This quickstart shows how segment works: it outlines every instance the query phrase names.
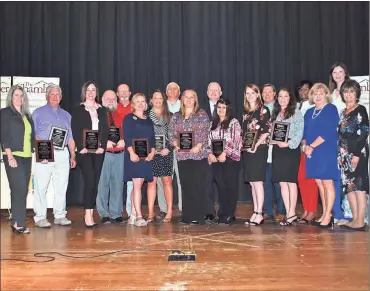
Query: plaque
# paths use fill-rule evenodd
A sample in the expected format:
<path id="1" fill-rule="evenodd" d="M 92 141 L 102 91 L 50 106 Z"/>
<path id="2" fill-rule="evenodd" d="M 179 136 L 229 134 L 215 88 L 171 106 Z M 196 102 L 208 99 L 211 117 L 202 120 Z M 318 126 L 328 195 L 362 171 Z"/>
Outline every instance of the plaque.
<path id="1" fill-rule="evenodd" d="M 132 146 L 134 151 L 137 156 L 138 154 L 139 159 L 142 160 L 146 159 L 149 154 L 149 150 L 148 139 L 133 139 Z"/>
<path id="2" fill-rule="evenodd" d="M 90 130 L 84 129 L 83 132 L 83 144 L 84 148 L 86 148 L 88 152 L 93 153 L 99 148 L 99 132 L 96 130 Z"/>
<path id="3" fill-rule="evenodd" d="M 166 139 L 165 135 L 155 135 L 155 145 L 156 153 L 158 154 L 165 148 L 166 142 L 165 144 Z"/>
<path id="4" fill-rule="evenodd" d="M 256 144 L 258 140 L 258 131 L 247 131 L 243 136 L 242 147 L 242 151 L 245 151 L 249 149 L 254 150 Z"/>
<path id="5" fill-rule="evenodd" d="M 275 144 L 278 142 L 286 142 L 288 141 L 288 137 L 290 125 L 290 123 L 275 121 L 272 126 L 272 129 L 270 139 L 270 144 Z"/>
<path id="6" fill-rule="evenodd" d="M 178 135 L 178 141 L 179 151 L 185 152 L 189 152 L 194 146 L 194 132 L 190 131 L 185 131 L 187 132 L 180 132 Z"/>
<path id="7" fill-rule="evenodd" d="M 115 127 L 111 126 L 113 127 L 109 127 L 108 136 L 108 140 L 116 144 L 122 139 L 121 136 L 121 132 L 119 127 Z"/>
<path id="8" fill-rule="evenodd" d="M 53 141 L 51 140 L 36 140 L 36 162 L 43 162 L 41 161 L 46 160 L 49 162 L 54 162 L 54 150 Z"/>
<path id="9" fill-rule="evenodd" d="M 68 130 L 66 129 L 54 126 L 52 126 L 51 129 L 48 139 L 53 141 L 53 145 L 55 149 L 62 150 L 63 150 L 66 144 L 66 142 L 68 134 Z"/>
<path id="10" fill-rule="evenodd" d="M 223 139 L 215 139 L 211 141 L 212 148 L 212 152 L 215 157 L 219 157 L 222 153 L 224 150 L 225 144 L 225 140 Z"/>

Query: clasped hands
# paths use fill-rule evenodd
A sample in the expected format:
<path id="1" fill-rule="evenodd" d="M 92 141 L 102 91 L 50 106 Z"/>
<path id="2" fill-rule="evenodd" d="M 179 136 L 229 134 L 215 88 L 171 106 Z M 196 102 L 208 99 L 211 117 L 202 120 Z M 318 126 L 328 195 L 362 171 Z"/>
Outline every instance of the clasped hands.
<path id="1" fill-rule="evenodd" d="M 222 152 L 217 159 L 213 153 L 212 155 L 212 153 L 208 155 L 208 158 L 211 163 L 221 162 L 222 163 L 226 161 L 226 153 L 224 152 Z"/>

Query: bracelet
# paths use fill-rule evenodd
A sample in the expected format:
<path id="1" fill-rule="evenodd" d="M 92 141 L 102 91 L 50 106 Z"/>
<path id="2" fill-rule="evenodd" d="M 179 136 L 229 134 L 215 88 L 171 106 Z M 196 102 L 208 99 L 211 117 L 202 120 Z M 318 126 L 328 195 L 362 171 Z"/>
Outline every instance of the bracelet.
<path id="1" fill-rule="evenodd" d="M 317 148 L 312 146 L 313 145 L 308 145 L 313 149 Z"/>
<path id="2" fill-rule="evenodd" d="M 16 159 L 13 158 L 9 159 L 8 160 L 9 163 L 11 161 Z"/>

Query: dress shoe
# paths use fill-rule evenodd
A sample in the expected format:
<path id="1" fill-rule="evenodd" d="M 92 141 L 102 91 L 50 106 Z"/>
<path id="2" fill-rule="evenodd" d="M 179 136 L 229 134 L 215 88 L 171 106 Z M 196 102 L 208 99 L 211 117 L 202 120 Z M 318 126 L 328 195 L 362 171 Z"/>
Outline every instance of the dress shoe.
<path id="1" fill-rule="evenodd" d="M 215 216 L 211 214 L 207 214 L 204 218 L 204 219 L 207 224 L 211 224 L 212 222 L 215 218 Z"/>
<path id="2" fill-rule="evenodd" d="M 265 213 L 263 217 L 264 220 L 267 221 L 275 221 L 275 219 L 273 215 L 270 215 Z"/>
<path id="3" fill-rule="evenodd" d="M 231 216 L 225 216 L 227 217 L 222 217 L 217 223 L 221 225 L 229 225 L 231 224 L 233 220 Z"/>
<path id="4" fill-rule="evenodd" d="M 190 224 L 190 222 L 183 219 L 182 219 L 178 222 L 181 224 L 186 225 Z"/>
<path id="5" fill-rule="evenodd" d="M 112 219 L 110 220 L 114 223 L 124 223 L 128 221 L 126 220 L 122 217 L 118 217 L 114 219 Z"/>
<path id="6" fill-rule="evenodd" d="M 111 223 L 111 219 L 108 217 L 104 217 L 101 219 L 101 223 L 104 224 L 110 224 Z"/>
<path id="7" fill-rule="evenodd" d="M 198 225 L 201 223 L 198 221 L 194 221 L 196 220 L 190 222 L 192 223 L 189 224 L 194 225 Z"/>

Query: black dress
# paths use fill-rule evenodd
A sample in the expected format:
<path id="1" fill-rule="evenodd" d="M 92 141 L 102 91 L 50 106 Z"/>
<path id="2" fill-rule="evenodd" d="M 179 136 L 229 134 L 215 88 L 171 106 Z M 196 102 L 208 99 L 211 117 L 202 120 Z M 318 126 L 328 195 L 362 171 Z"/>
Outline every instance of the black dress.
<path id="1" fill-rule="evenodd" d="M 244 174 L 244 178 L 245 182 L 250 182 L 265 181 L 266 177 L 266 172 L 268 153 L 268 147 L 265 140 L 257 149 L 256 153 L 250 153 L 246 151 L 242 151 L 242 162 Z M 243 122 L 242 131 L 243 129 L 243 135 L 248 131 L 258 131 L 260 136 L 265 133 L 269 133 L 270 119 L 270 113 L 267 107 L 262 105 L 253 111 L 251 111 L 244 115 Z"/>

